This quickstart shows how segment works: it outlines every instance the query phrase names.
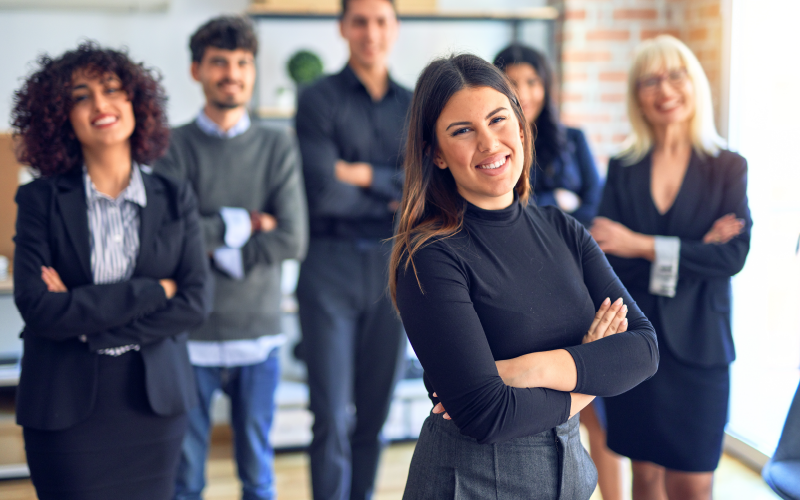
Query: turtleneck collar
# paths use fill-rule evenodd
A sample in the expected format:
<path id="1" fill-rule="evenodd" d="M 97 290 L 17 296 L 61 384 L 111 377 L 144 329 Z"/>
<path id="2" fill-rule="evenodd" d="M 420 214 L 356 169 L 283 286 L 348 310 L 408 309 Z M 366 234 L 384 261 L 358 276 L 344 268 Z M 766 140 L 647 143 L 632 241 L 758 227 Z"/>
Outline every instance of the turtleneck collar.
<path id="1" fill-rule="evenodd" d="M 478 207 L 468 202 L 465 214 L 465 219 L 483 224 L 496 225 L 509 225 L 515 222 L 522 212 L 523 208 L 519 200 L 518 194 L 514 190 L 514 200 L 510 206 L 506 208 L 497 210 L 486 210 Z"/>

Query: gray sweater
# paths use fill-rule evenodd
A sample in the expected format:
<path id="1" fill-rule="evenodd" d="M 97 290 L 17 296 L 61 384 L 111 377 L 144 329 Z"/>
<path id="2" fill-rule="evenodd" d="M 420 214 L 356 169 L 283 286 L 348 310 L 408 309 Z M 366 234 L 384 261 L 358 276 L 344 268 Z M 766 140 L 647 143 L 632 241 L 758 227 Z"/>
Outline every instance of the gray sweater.
<path id="1" fill-rule="evenodd" d="M 155 170 L 181 179 L 188 179 L 196 193 L 204 231 L 206 250 L 210 252 L 224 245 L 225 226 L 219 210 L 223 207 L 234 207 L 271 214 L 278 220 L 278 227 L 274 231 L 254 233 L 241 249 L 245 273 L 244 279 L 236 280 L 212 267 L 215 295 L 212 311 L 207 322 L 191 333 L 191 340 L 223 341 L 255 338 L 280 333 L 281 262 L 286 259 L 300 259 L 304 257 L 308 239 L 307 209 L 297 149 L 292 139 L 284 132 L 262 126 L 254 122 L 246 132 L 233 138 L 218 138 L 207 135 L 193 122 L 173 129 L 168 154 L 156 163 Z"/>

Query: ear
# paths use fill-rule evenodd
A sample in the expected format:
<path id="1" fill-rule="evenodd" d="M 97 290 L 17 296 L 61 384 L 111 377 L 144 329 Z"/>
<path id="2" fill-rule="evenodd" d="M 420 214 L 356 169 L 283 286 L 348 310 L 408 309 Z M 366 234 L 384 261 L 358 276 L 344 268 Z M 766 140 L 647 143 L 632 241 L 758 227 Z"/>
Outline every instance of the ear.
<path id="1" fill-rule="evenodd" d="M 200 63 L 196 62 L 192 62 L 190 68 L 191 75 L 194 80 L 198 82 L 200 82 L 199 71 Z"/>
<path id="2" fill-rule="evenodd" d="M 438 149 L 437 149 L 433 156 L 433 163 L 439 168 L 443 170 L 448 169 L 448 165 L 444 159 L 441 155 Z"/>

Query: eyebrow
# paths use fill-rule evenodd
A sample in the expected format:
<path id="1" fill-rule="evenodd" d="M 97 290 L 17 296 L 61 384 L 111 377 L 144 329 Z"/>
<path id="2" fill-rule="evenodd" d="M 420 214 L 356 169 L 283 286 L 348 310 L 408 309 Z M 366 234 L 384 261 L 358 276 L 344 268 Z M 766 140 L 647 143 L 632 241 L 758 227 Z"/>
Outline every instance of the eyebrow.
<path id="1" fill-rule="evenodd" d="M 497 113 L 503 110 L 504 110 L 508 109 L 502 106 L 490 112 L 484 119 L 488 119 Z M 455 122 L 448 125 L 448 127 L 444 130 L 448 130 L 452 127 L 455 126 L 464 125 L 468 125 L 472 123 L 470 122 Z"/>
<path id="2" fill-rule="evenodd" d="M 86 84 L 79 84 L 79 85 L 72 87 L 72 91 L 89 88 L 88 87 Z"/>

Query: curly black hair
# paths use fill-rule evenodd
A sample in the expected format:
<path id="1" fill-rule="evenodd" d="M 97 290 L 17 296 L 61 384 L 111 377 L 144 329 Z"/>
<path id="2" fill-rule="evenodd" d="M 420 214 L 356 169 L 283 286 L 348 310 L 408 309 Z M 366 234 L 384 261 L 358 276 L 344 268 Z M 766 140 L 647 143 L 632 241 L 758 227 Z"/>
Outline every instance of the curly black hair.
<path id="1" fill-rule="evenodd" d="M 255 33 L 253 24 L 249 19 L 239 16 L 220 16 L 210 20 L 203 25 L 191 36 L 189 46 L 191 52 L 192 62 L 201 62 L 207 48 L 212 47 L 227 50 L 234 50 L 241 49 L 251 52 L 255 56 L 258 50 L 258 39 Z"/>
<path id="2" fill-rule="evenodd" d="M 68 172 L 83 165 L 82 148 L 75 134 L 69 118 L 72 107 L 72 79 L 76 71 L 84 70 L 93 75 L 114 74 L 121 80 L 122 86 L 132 104 L 135 121 L 135 128 L 130 138 L 132 160 L 144 164 L 150 163 L 165 154 L 169 141 L 169 127 L 165 111 L 166 95 L 160 83 L 161 77 L 157 71 L 130 60 L 126 52 L 101 47 L 96 42 L 86 41 L 55 59 L 45 54 L 39 56 L 37 68 L 14 94 L 12 116 L 12 127 L 17 143 L 16 154 L 19 162 L 28 165 L 40 175 L 46 177 Z"/>

